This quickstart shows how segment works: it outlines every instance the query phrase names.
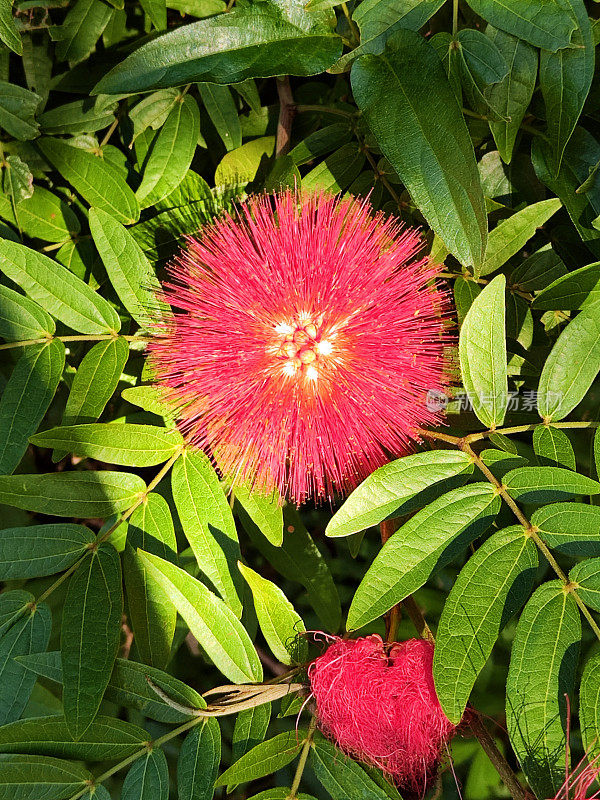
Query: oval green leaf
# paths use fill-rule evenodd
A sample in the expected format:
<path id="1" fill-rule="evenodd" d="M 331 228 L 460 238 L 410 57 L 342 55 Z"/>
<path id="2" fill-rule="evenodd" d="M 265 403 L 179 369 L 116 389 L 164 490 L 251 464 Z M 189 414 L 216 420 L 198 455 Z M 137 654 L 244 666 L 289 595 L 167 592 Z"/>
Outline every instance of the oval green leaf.
<path id="1" fill-rule="evenodd" d="M 512 470 L 505 475 L 503 482 L 511 497 L 527 503 L 546 503 L 568 499 L 575 495 L 592 495 L 600 493 L 600 483 L 585 476 L 564 468 L 540 466 L 542 467 L 523 467 Z"/>
<path id="2" fill-rule="evenodd" d="M 142 328 L 149 328 L 156 319 L 158 310 L 161 306 L 157 296 L 160 286 L 152 267 L 142 250 L 128 230 L 103 209 L 91 208 L 89 216 L 90 230 L 111 282 L 124 306 Z"/>
<path id="3" fill-rule="evenodd" d="M 499 275 L 491 281 L 475 299 L 465 317 L 460 331 L 459 352 L 463 383 L 476 415 L 487 428 L 494 429 L 504 421 L 508 400 L 507 357 L 505 327 L 505 275 Z"/>
<path id="4" fill-rule="evenodd" d="M 433 667 L 433 672 L 437 696 L 444 711 L 450 720 L 456 724 L 460 722 L 474 684 L 490 655 L 502 628 L 527 599 L 531 591 L 539 561 L 536 545 L 526 536 L 522 526 L 513 526 L 495 534 L 483 544 L 469 560 L 458 576 L 444 606 L 437 631 Z"/>
<path id="5" fill-rule="evenodd" d="M 72 329 L 85 334 L 99 334 L 116 333 L 120 327 L 120 321 L 117 313 L 109 303 L 66 268 L 44 255 L 22 245 L 5 239 L 0 241 L 0 269 L 48 312 Z"/>
<path id="6" fill-rule="evenodd" d="M 519 620 L 513 645 L 507 681 L 506 714 L 510 741 L 531 787 L 539 797 L 553 797 L 564 781 L 566 739 L 565 728 L 567 707 L 566 696 L 573 697 L 581 634 L 581 623 L 577 606 L 574 599 L 559 581 L 552 581 L 539 587 L 527 604 Z"/>
<path id="7" fill-rule="evenodd" d="M 65 359 L 65 346 L 60 340 L 56 339 L 46 344 L 26 348 L 13 370 L 0 399 L 0 474 L 11 474 L 19 464 L 28 446 L 30 436 L 37 429 L 44 417 L 53 399 L 64 369 Z"/>
<path id="8" fill-rule="evenodd" d="M 68 728 L 75 740 L 80 739 L 93 721 L 96 715 L 112 672 L 119 645 L 123 608 L 120 558 L 113 546 L 105 543 L 92 553 L 73 575 L 70 580 L 63 610 L 61 633 L 61 648 L 63 679 L 63 704 Z"/>
<path id="9" fill-rule="evenodd" d="M 214 785 L 220 786 L 243 783 L 263 777 L 267 775 L 271 775 L 293 761 L 299 753 L 306 738 L 306 730 L 299 730 L 293 729 L 257 745 L 249 751 L 230 767 L 222 773 Z"/>
<path id="10" fill-rule="evenodd" d="M 82 525 L 67 523 L 36 525 L 17 528 L 7 528 L 0 530 L 0 580 L 26 579 L 54 574 L 68 568 L 82 556 L 91 543 L 95 542 L 95 537 L 91 530 Z"/>
<path id="11" fill-rule="evenodd" d="M 253 682 L 262 680 L 262 668 L 254 647 L 248 634 L 231 609 L 205 586 L 186 572 L 173 564 L 147 552 L 139 551 L 150 576 L 160 584 L 187 624 L 193 634 L 211 659 L 224 675 L 232 681 L 240 683 Z"/>
<path id="12" fill-rule="evenodd" d="M 168 800 L 169 794 L 169 772 L 165 753 L 160 749 L 153 749 L 134 762 L 126 775 L 121 792 L 121 800 Z"/>
<path id="13" fill-rule="evenodd" d="M 140 213 L 139 204 L 134 194 L 117 168 L 87 151 L 70 145 L 66 141 L 56 138 L 42 138 L 37 144 L 45 157 L 89 204 L 106 211 L 123 224 L 132 224 L 138 220 Z"/>
<path id="14" fill-rule="evenodd" d="M 396 511 L 403 503 L 429 487 L 433 484 L 468 471 L 472 464 L 472 458 L 461 452 L 439 450 L 420 453 L 398 459 L 377 469 L 353 491 L 338 511 L 334 515 L 326 527 L 326 535 L 333 537 L 350 535 L 377 524 Z"/>
<path id="15" fill-rule="evenodd" d="M 363 55 L 353 63 L 351 74 L 352 89 L 358 106 L 384 154 L 399 175 L 421 212 L 452 254 L 462 263 L 478 270 L 484 257 L 487 235 L 487 220 L 484 198 L 471 140 L 457 101 L 435 49 L 416 32 L 400 29 L 387 40 L 385 52 L 380 55 Z"/>
<path id="16" fill-rule="evenodd" d="M 134 467 L 145 467 L 152 466 L 165 462 L 179 451 L 183 444 L 183 438 L 177 429 L 167 429 L 149 425 L 129 423 L 91 423 L 53 428 L 30 437 L 30 441 L 37 446 L 67 451 L 81 457 L 90 457 L 113 464 Z"/>
<path id="17" fill-rule="evenodd" d="M 266 641 L 275 657 L 283 664 L 300 663 L 306 661 L 308 654 L 307 642 L 303 635 L 306 631 L 303 621 L 279 587 L 253 570 L 239 562 L 239 569 L 251 589 L 258 621 Z"/>
<path id="18" fill-rule="evenodd" d="M 106 471 L 76 471 L 58 473 L 0 476 L 0 503 L 35 512 L 52 515 L 82 518 L 98 517 L 105 518 L 118 511 L 125 510 L 135 502 L 145 490 L 145 483 L 139 476 L 129 473 Z"/>
<path id="19" fill-rule="evenodd" d="M 572 556 L 580 556 L 600 555 L 600 507 L 586 503 L 570 502 L 559 502 L 537 509 L 531 517 L 531 521 L 536 527 L 540 536 L 547 545 L 554 549 Z"/>
<path id="20" fill-rule="evenodd" d="M 6 754 L 0 756 L 0 800 L 40 800 L 41 795 L 46 800 L 62 800 L 81 791 L 94 780 L 92 774 L 80 765 L 54 758 L 36 755 L 20 755 Z"/>
<path id="21" fill-rule="evenodd" d="M 26 706 L 36 681 L 36 676 L 16 661 L 16 657 L 45 652 L 50 637 L 52 622 L 50 608 L 43 603 L 31 608 L 27 614 L 18 619 L 5 631 L 0 639 L 0 726 L 18 720 Z M 0 776 L 3 771 L 0 765 Z"/>
<path id="22" fill-rule="evenodd" d="M 30 299 L 3 285 L 0 285 L 0 336 L 8 341 L 23 341 L 46 337 L 50 337 L 54 334 L 56 327 L 53 318 L 37 304 Z"/>
<path id="23" fill-rule="evenodd" d="M 142 749 L 150 738 L 149 734 L 137 726 L 119 719 L 99 716 L 90 726 L 78 741 L 74 741 L 62 715 L 19 720 L 0 728 L 0 753 L 16 753 L 45 755 L 84 761 L 99 761 L 123 759 Z"/>
<path id="24" fill-rule="evenodd" d="M 178 800 L 212 800 L 214 793 L 221 757 L 221 733 L 217 719 L 208 718 L 202 726 L 198 726 L 187 735 L 182 745 L 177 764 L 177 778 Z"/>
<path id="25" fill-rule="evenodd" d="M 199 567 L 237 616 L 241 616 L 241 603 L 236 585 L 236 579 L 239 575 L 236 564 L 240 557 L 239 543 L 232 513 L 218 478 L 207 456 L 199 451 L 188 451 L 175 463 L 172 473 L 172 493 L 185 535 L 192 548 Z"/>
<path id="26" fill-rule="evenodd" d="M 587 392 L 600 370 L 600 305 L 594 305 L 579 313 L 563 330 L 554 345 L 543 367 L 538 389 L 538 411 L 545 421 L 559 421 L 568 415 L 580 402 Z"/>
<path id="27" fill-rule="evenodd" d="M 361 627 L 380 616 L 423 585 L 434 570 L 449 562 L 490 524 L 498 510 L 496 490 L 488 483 L 473 483 L 446 493 L 417 513 L 386 542 L 366 573 L 352 601 L 348 616 L 347 629 L 353 630 Z"/>

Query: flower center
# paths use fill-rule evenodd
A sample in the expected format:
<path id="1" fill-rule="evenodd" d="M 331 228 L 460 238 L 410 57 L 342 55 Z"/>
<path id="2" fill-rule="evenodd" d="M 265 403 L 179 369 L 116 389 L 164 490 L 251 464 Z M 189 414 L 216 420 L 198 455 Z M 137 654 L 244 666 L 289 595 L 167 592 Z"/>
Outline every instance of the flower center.
<path id="1" fill-rule="evenodd" d="M 292 323 L 280 323 L 275 327 L 275 331 L 279 338 L 279 344 L 276 355 L 283 364 L 283 373 L 288 376 L 299 374 L 309 379 L 316 380 L 319 375 L 318 367 L 322 364 L 323 360 L 332 353 L 333 347 L 330 341 L 322 337 L 322 325 L 309 317 L 302 317 Z"/>

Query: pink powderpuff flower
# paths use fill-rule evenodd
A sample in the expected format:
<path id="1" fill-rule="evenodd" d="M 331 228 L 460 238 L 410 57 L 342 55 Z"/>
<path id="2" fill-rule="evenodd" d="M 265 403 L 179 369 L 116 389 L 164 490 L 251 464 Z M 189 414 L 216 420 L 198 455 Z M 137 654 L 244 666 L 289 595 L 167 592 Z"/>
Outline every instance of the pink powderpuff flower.
<path id="1" fill-rule="evenodd" d="M 566 780 L 558 792 L 553 800 L 597 800 L 600 796 L 600 791 L 596 791 L 592 794 L 588 794 L 589 789 L 598 779 L 600 771 L 600 754 L 593 759 L 593 760 L 586 764 L 586 755 L 571 774 L 567 771 Z"/>
<path id="2" fill-rule="evenodd" d="M 354 640 L 335 639 L 328 649 L 309 666 L 308 675 L 316 706 L 316 715 L 321 731 L 330 738 L 348 755 L 379 768 L 402 789 L 422 797 L 436 774 L 441 756 L 456 729 L 443 712 L 435 691 L 432 672 L 434 645 L 418 638 L 386 646 L 377 634 Z"/>
<path id="3" fill-rule="evenodd" d="M 352 489 L 378 466 L 409 451 L 420 426 L 439 423 L 439 411 L 427 405 L 428 391 L 437 396 L 448 382 L 444 353 L 449 343 L 447 294 L 434 283 L 437 268 L 418 254 L 423 244 L 418 234 L 379 213 L 373 213 L 368 202 L 319 194 L 303 196 L 289 190 L 278 195 L 253 197 L 241 204 L 235 215 L 226 214 L 194 236 L 171 264 L 163 297 L 174 311 L 158 322 L 150 351 L 157 380 L 178 412 L 180 427 L 190 442 L 207 451 L 233 481 L 250 481 L 259 491 L 275 489 L 298 505 L 310 497 L 320 500 Z"/>

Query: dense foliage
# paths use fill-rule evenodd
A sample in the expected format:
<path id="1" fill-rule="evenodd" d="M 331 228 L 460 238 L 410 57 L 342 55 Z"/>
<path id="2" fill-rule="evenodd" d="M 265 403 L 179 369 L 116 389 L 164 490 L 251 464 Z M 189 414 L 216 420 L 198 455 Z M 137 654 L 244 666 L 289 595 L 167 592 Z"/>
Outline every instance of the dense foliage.
<path id="1" fill-rule="evenodd" d="M 304 631 L 436 637 L 434 676 L 440 703 L 453 724 L 467 716 L 449 754 L 465 800 L 556 795 L 564 779 L 566 752 L 575 765 L 586 751 L 600 753 L 600 432 L 600 152 L 600 83 L 594 69 L 600 5 L 588 0 L 229 0 L 0 0 L 0 337 L 0 581 L 0 800 L 107 800 L 209 800 L 214 797 L 277 799 L 398 800 L 400 794 L 375 770 L 345 757 L 315 729 L 305 691 L 307 661 L 322 650 L 322 640 Z M 446 406 L 448 426 L 426 434 L 416 452 L 383 466 L 334 508 L 284 505 L 241 485 L 233 491 L 204 454 L 186 446 L 144 360 L 159 280 L 181 240 L 249 193 L 291 186 L 368 196 L 373 207 L 424 229 L 430 251 L 453 291 L 460 334 L 453 396 L 429 399 Z M 455 778 L 447 768 L 431 794 L 457 798 Z M 200 695 L 224 683 L 242 685 L 205 697 Z"/>

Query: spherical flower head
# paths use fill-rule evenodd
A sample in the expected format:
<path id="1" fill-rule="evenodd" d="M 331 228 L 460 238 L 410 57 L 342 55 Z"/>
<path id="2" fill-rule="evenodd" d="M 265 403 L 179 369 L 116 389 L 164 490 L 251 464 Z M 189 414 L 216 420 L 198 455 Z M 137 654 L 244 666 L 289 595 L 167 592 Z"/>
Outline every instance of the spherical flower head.
<path id="1" fill-rule="evenodd" d="M 435 691 L 432 672 L 434 645 L 427 641 L 415 639 L 387 646 L 377 634 L 354 640 L 338 639 L 310 665 L 308 673 L 320 729 L 347 754 L 381 769 L 401 788 L 422 797 L 435 776 L 443 751 L 455 732 L 455 727 L 447 718 L 441 708 Z"/>
<path id="2" fill-rule="evenodd" d="M 434 282 L 436 268 L 417 256 L 423 245 L 417 233 L 371 210 L 368 202 L 320 194 L 303 196 L 289 190 L 278 195 L 253 197 L 241 204 L 235 216 L 226 214 L 194 236 L 170 266 L 163 297 L 174 311 L 160 321 L 149 350 L 157 379 L 179 411 L 179 425 L 192 443 L 209 452 L 230 479 L 248 481 L 261 491 L 277 490 L 298 505 L 311 496 L 319 501 L 350 490 L 380 465 L 409 451 L 418 427 L 439 422 L 439 411 L 426 405 L 428 392 L 441 392 L 447 381 L 444 352 L 448 342 L 447 297 Z"/>

